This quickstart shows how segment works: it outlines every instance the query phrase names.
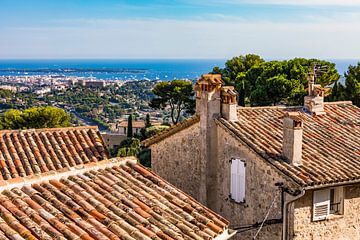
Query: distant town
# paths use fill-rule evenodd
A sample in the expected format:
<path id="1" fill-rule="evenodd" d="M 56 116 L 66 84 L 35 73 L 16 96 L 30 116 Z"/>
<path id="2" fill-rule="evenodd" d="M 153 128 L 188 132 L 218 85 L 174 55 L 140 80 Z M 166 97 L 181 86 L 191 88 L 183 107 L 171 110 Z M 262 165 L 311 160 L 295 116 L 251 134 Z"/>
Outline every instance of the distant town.
<path id="1" fill-rule="evenodd" d="M 153 95 L 151 89 L 159 81 L 141 80 L 124 81 L 122 80 L 98 80 L 94 78 L 60 76 L 58 75 L 40 75 L 36 76 L 0 76 L 0 113 L 10 109 L 23 109 L 36 106 L 53 106 L 61 108 L 71 114 L 72 122 L 76 125 L 98 125 L 101 130 L 115 132 L 120 131 L 119 127 L 123 125 L 122 122 L 126 121 L 129 114 L 133 114 L 136 120 L 141 120 L 145 118 L 146 114 L 150 115 L 152 121 L 157 122 L 167 122 L 168 117 L 165 111 L 156 111 L 149 107 L 149 102 Z"/>

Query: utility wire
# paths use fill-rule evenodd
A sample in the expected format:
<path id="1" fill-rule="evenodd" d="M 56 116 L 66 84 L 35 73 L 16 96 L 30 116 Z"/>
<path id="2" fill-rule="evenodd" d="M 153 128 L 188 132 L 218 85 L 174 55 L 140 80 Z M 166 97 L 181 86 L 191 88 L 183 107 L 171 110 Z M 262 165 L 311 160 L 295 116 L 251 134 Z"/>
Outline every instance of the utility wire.
<path id="1" fill-rule="evenodd" d="M 268 217 L 272 208 L 274 205 L 277 198 L 279 192 L 277 190 L 276 193 L 272 202 L 269 209 L 268 210 L 265 216 L 265 217 L 262 222 L 258 230 L 254 236 L 253 239 L 254 240 L 256 239 L 261 230 L 264 225 L 264 224 Z"/>

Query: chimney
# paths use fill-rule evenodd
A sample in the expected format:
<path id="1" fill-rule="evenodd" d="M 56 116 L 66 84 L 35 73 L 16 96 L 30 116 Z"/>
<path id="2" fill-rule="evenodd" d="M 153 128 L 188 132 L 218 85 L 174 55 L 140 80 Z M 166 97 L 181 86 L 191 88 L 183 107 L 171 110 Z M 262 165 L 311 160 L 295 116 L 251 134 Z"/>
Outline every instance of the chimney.
<path id="1" fill-rule="evenodd" d="M 302 152 L 303 130 L 303 123 L 299 112 L 289 112 L 284 116 L 283 123 L 283 141 L 282 152 L 284 157 L 288 160 L 290 164 L 297 166 L 302 164 Z"/>
<path id="2" fill-rule="evenodd" d="M 214 118 L 214 115 L 220 115 L 220 92 L 223 82 L 220 74 L 204 74 L 197 82 L 195 85 L 196 97 L 196 112 L 201 116 L 207 115 L 207 117 Z"/>
<path id="3" fill-rule="evenodd" d="M 238 93 L 235 91 L 233 86 L 223 86 L 221 90 L 221 116 L 229 121 L 234 121 L 232 122 L 238 121 L 237 112 L 237 99 Z"/>
<path id="4" fill-rule="evenodd" d="M 315 74 L 316 73 L 312 72 L 308 74 L 308 95 L 304 97 L 304 107 L 310 112 L 315 115 L 320 115 L 325 114 L 324 107 L 324 99 L 325 95 L 329 92 L 329 88 L 324 88 L 319 84 L 315 84 Z"/>
<path id="5" fill-rule="evenodd" d="M 208 206 L 214 206 L 217 194 L 216 184 L 217 178 L 217 161 L 216 163 L 217 155 L 217 128 L 214 119 L 220 118 L 221 110 L 221 89 L 223 82 L 220 74 L 205 74 L 199 79 L 195 85 L 196 97 L 196 112 L 200 117 L 200 137 L 199 146 L 200 154 L 199 171 L 200 177 L 199 192 L 199 196 L 198 200 L 202 203 Z"/>

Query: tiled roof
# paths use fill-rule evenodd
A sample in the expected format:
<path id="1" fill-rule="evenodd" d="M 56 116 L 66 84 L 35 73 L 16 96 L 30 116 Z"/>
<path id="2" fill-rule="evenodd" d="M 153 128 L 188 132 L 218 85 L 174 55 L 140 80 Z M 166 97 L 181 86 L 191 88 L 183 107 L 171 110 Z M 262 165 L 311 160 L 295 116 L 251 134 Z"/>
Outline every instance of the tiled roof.
<path id="1" fill-rule="evenodd" d="M 95 163 L 85 164 L 82 169 L 67 171 L 54 171 L 50 174 L 45 174 L 43 178 L 35 179 L 36 176 L 19 178 L 19 183 L 12 182 L 9 186 L 9 181 L 1 181 L 0 188 L 0 239 L 121 239 L 129 240 L 136 239 L 144 240 L 159 239 L 212 239 L 227 232 L 228 222 L 179 190 L 175 188 L 147 169 L 136 163 L 136 159 L 112 159 Z"/>
<path id="2" fill-rule="evenodd" d="M 102 139 L 96 127 L 75 127 L 71 128 L 63 128 L 27 130 L 6 130 L 0 131 L 0 179 L 8 179 L 27 176 L 64 168 L 90 162 L 94 162 L 108 158 L 106 149 L 104 147 Z"/>
<path id="3" fill-rule="evenodd" d="M 145 126 L 145 122 L 143 121 L 132 121 L 132 127 L 135 128 L 144 128 Z M 118 127 L 126 127 L 127 129 L 128 125 L 128 121 L 123 121 L 119 123 L 118 122 Z"/>
<path id="4" fill-rule="evenodd" d="M 304 112 L 302 108 L 270 107 L 260 107 L 254 108 L 246 107 L 238 109 L 239 122 L 231 122 L 224 119 L 217 120 L 218 123 L 233 134 L 284 173 L 303 186 L 320 185 L 328 183 L 337 183 L 360 179 L 360 109 L 349 102 L 339 102 L 337 103 L 325 103 L 325 115 L 312 116 Z M 282 157 L 283 125 L 283 116 L 286 111 L 298 111 L 304 123 L 303 132 L 303 144 L 302 165 L 298 166 L 294 166 L 287 163 Z"/>
<path id="5" fill-rule="evenodd" d="M 172 135 L 182 130 L 187 128 L 200 121 L 200 119 L 199 115 L 195 115 L 191 117 L 167 129 L 154 136 L 142 141 L 142 145 L 145 147 L 149 147 L 149 146 L 159 142 Z"/>

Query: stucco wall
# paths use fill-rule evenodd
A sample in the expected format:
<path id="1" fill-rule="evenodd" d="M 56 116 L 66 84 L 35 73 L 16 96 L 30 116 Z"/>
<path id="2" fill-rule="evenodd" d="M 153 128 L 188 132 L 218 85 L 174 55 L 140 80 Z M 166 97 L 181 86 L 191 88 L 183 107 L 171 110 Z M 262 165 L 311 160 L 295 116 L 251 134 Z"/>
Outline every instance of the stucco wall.
<path id="1" fill-rule="evenodd" d="M 340 239 L 345 240 L 356 240 L 360 239 L 360 217 L 359 213 L 360 209 L 360 184 L 355 186 L 344 187 L 344 214 L 329 217 L 329 219 L 321 221 L 312 222 L 312 215 L 313 193 L 312 191 L 307 191 L 304 197 L 295 202 L 294 213 L 294 239 L 297 240 L 326 240 L 336 240 Z"/>
<path id="2" fill-rule="evenodd" d="M 270 211 L 268 219 L 281 219 L 282 215 L 281 206 L 281 190 L 275 184 L 278 182 L 288 183 L 276 170 L 260 158 L 221 127 L 218 127 L 218 159 L 217 194 L 217 204 L 214 210 L 230 221 L 231 227 L 242 226 L 259 222 L 263 220 L 274 198 L 275 200 L 274 206 Z M 246 203 L 234 203 L 229 199 L 230 189 L 230 158 L 238 158 L 246 160 Z M 282 233 L 282 223 L 270 225 L 263 228 L 256 239 L 267 239 L 272 240 L 281 239 Z M 253 230 L 237 234 L 235 239 L 251 239 L 257 230 Z"/>
<path id="3" fill-rule="evenodd" d="M 155 144 L 151 145 L 152 170 L 175 186 L 182 190 L 196 199 L 200 202 L 200 184 L 204 181 L 200 179 L 202 175 L 200 171 L 200 145 L 199 141 L 200 131 L 200 124 L 197 123 Z"/>

